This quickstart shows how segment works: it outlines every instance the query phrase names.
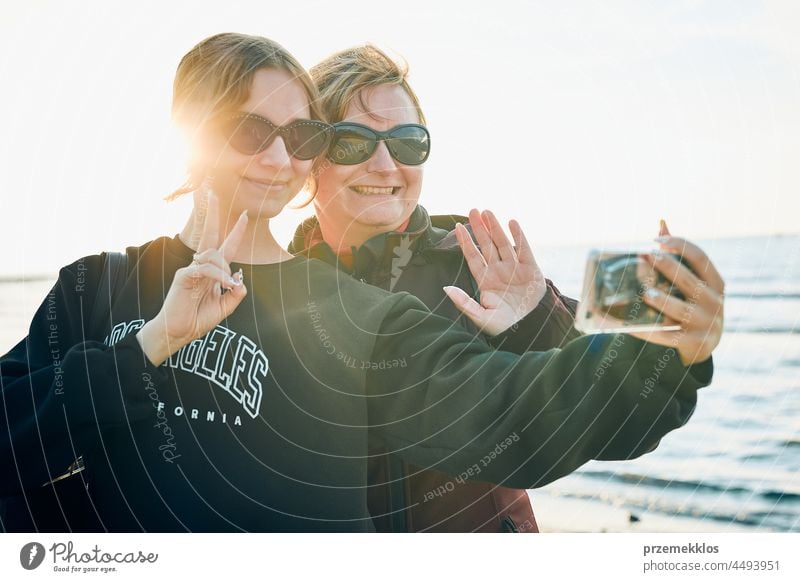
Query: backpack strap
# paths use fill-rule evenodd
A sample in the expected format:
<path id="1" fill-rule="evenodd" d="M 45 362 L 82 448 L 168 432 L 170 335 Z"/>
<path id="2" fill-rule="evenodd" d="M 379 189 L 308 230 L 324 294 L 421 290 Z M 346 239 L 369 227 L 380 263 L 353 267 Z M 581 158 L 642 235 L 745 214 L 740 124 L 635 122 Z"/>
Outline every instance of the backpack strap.
<path id="1" fill-rule="evenodd" d="M 104 257 L 102 270 L 90 317 L 88 332 L 90 337 L 101 337 L 103 328 L 103 323 L 111 323 L 111 307 L 127 276 L 128 258 L 126 252 L 106 252 Z M 44 484 L 43 487 L 67 480 L 85 469 L 84 461 L 82 454 L 67 468 L 65 473 Z M 73 479 L 68 482 L 74 484 Z"/>
<path id="2" fill-rule="evenodd" d="M 104 261 L 98 287 L 90 317 L 89 334 L 95 334 L 102 339 L 105 326 L 111 324 L 111 307 L 127 277 L 128 265 L 128 257 L 126 252 L 106 252 L 104 256 Z"/>

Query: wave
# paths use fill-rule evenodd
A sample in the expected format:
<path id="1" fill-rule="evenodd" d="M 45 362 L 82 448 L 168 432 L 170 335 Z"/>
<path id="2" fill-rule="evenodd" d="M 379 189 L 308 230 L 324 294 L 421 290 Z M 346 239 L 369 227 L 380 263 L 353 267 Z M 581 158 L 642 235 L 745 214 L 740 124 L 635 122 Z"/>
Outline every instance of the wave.
<path id="1" fill-rule="evenodd" d="M 758 300 L 767 299 L 793 299 L 795 300 L 800 299 L 800 292 L 781 293 L 779 292 L 752 293 L 738 292 L 729 292 L 724 295 L 726 299 L 736 298 L 737 299 L 754 299 Z"/>
<path id="2" fill-rule="evenodd" d="M 609 471 L 581 471 L 580 474 L 587 477 L 621 483 L 642 485 L 654 487 L 685 490 L 733 493 L 752 494 L 752 490 L 743 487 L 725 486 L 703 481 L 668 479 L 629 473 L 616 473 Z"/>
<path id="3" fill-rule="evenodd" d="M 7 284 L 11 285 L 15 284 L 45 281 L 55 281 L 58 277 L 58 273 L 33 273 L 35 274 L 17 275 L 12 274 L 4 275 L 0 275 L 0 284 Z"/>
<path id="4" fill-rule="evenodd" d="M 796 493 L 791 493 L 779 491 L 767 491 L 760 493 L 760 496 L 768 500 L 781 501 L 800 502 L 800 494 Z"/>
<path id="5" fill-rule="evenodd" d="M 656 504 L 646 500 L 636 500 L 628 498 L 622 498 L 615 500 L 599 497 L 590 493 L 565 493 L 563 497 L 594 501 L 626 508 L 632 516 L 648 512 L 665 516 L 685 518 L 757 528 L 762 528 L 775 531 L 795 531 L 798 523 L 798 516 L 796 512 L 772 508 L 744 512 L 740 510 L 710 509 L 702 505 L 671 502 L 663 500 Z"/>
<path id="6" fill-rule="evenodd" d="M 705 481 L 669 479 L 631 473 L 616 473 L 609 471 L 580 471 L 581 476 L 627 484 L 633 484 L 672 490 L 690 490 L 694 492 L 708 492 L 732 494 L 755 495 L 767 500 L 800 502 L 800 493 L 775 490 L 757 491 L 747 487 L 739 486 L 732 486 Z"/>
<path id="7" fill-rule="evenodd" d="M 729 327 L 725 328 L 724 333 L 728 334 L 743 333 L 777 334 L 788 334 L 792 335 L 796 334 L 800 334 L 800 325 L 796 327 L 788 327 L 776 326 L 772 327 L 740 325 L 734 323 Z"/>

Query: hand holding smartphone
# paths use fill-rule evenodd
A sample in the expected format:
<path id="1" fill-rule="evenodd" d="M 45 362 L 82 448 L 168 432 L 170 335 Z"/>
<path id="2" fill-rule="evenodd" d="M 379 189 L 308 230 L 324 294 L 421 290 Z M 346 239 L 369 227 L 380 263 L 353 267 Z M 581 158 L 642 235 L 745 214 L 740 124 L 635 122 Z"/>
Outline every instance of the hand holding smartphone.
<path id="1" fill-rule="evenodd" d="M 646 253 L 591 250 L 587 261 L 583 288 L 576 318 L 576 328 L 585 333 L 610 333 L 656 331 L 675 331 L 681 329 L 681 325 L 666 321 L 663 314 L 645 302 L 644 295 L 654 289 L 683 300 L 685 295 L 645 258 Z M 680 255 L 672 254 L 675 259 L 686 264 Z M 649 254 L 657 254 L 663 251 L 654 250 Z"/>

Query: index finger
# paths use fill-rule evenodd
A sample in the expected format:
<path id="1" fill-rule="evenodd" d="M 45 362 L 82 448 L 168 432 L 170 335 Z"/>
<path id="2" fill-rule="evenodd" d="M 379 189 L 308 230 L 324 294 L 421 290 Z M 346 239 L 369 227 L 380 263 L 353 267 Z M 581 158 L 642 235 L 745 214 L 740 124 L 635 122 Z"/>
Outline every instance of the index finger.
<path id="1" fill-rule="evenodd" d="M 487 265 L 481 253 L 464 225 L 458 222 L 455 227 L 455 233 L 463 254 L 474 280 L 480 284 L 485 274 Z"/>
<path id="2" fill-rule="evenodd" d="M 538 268 L 535 258 L 530 245 L 518 221 L 512 219 L 509 223 L 509 228 L 515 241 L 518 258 L 521 263 L 533 264 Z"/>
<path id="3" fill-rule="evenodd" d="M 211 248 L 217 248 L 219 239 L 219 213 L 218 200 L 213 191 L 209 190 L 205 196 L 200 198 L 201 202 L 205 201 L 204 208 L 196 208 L 195 210 L 199 212 L 205 212 L 202 235 L 198 247 L 197 252 L 199 253 Z"/>
<path id="4" fill-rule="evenodd" d="M 682 238 L 671 236 L 659 237 L 659 242 L 669 250 L 679 253 L 686 261 L 697 276 L 706 282 L 709 286 L 720 294 L 724 293 L 724 281 L 719 273 L 705 252 L 696 245 Z"/>

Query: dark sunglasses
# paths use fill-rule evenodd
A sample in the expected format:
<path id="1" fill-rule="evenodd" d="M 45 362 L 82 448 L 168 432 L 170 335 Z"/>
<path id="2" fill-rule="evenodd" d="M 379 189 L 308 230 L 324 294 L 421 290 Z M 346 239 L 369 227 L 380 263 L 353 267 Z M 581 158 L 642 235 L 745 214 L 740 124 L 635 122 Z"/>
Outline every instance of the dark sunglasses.
<path id="1" fill-rule="evenodd" d="M 384 141 L 392 158 L 403 165 L 420 165 L 426 161 L 430 152 L 430 134 L 424 126 L 417 124 L 405 124 L 396 126 L 385 132 L 380 132 L 361 124 L 348 122 L 334 123 L 334 136 L 327 155 L 331 162 L 342 165 L 355 165 L 366 161 L 374 154 L 380 141 Z"/>
<path id="2" fill-rule="evenodd" d="M 280 134 L 290 155 L 300 160 L 308 160 L 317 157 L 328 147 L 333 135 L 333 129 L 331 125 L 317 120 L 301 120 L 295 121 L 285 126 L 277 126 L 267 119 L 255 114 L 237 113 L 222 120 L 220 129 L 229 142 L 231 146 L 239 152 L 248 155 L 255 155 L 267 149 Z"/>

